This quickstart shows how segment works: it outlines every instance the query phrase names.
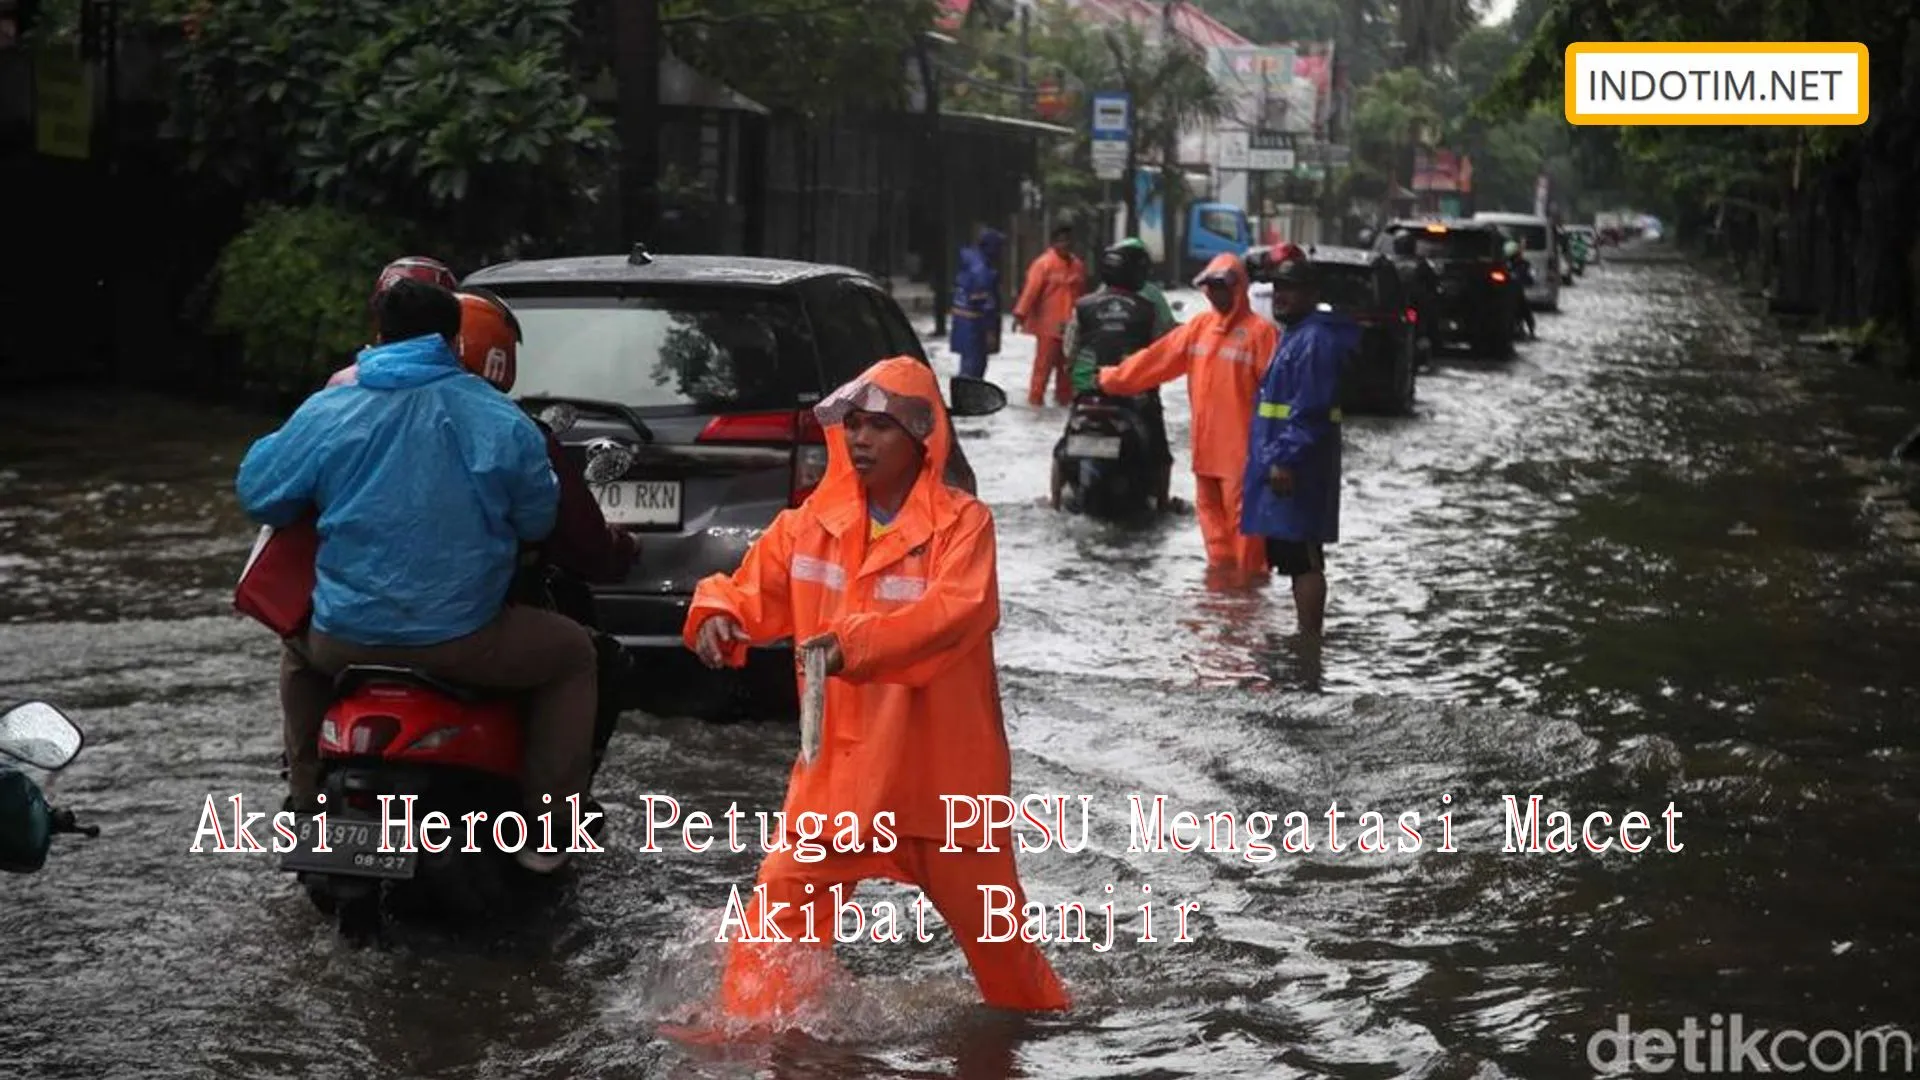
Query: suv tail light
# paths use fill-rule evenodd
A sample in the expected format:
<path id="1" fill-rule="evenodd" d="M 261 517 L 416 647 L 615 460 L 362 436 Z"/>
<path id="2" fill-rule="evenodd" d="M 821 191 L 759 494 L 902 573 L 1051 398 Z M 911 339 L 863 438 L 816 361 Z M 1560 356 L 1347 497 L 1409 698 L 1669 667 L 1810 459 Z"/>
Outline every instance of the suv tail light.
<path id="1" fill-rule="evenodd" d="M 739 443 L 792 446 L 794 450 L 789 505 L 794 508 L 800 506 L 824 478 L 827 467 L 827 447 L 824 432 L 810 408 L 716 416 L 699 435 L 698 441 L 704 443 Z"/>
<path id="2" fill-rule="evenodd" d="M 1489 280 L 1497 284 L 1503 284 L 1508 280 L 1508 276 L 1505 271 L 1496 269 L 1489 272 Z"/>

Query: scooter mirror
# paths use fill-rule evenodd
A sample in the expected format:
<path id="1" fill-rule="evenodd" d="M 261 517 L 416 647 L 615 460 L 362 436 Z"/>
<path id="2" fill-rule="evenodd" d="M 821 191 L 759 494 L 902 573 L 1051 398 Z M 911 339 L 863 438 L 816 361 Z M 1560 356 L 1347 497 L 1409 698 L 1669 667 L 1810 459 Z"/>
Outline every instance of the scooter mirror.
<path id="1" fill-rule="evenodd" d="M 539 411 L 538 417 L 556 436 L 572 428 L 578 421 L 578 410 L 567 403 L 554 403 Z"/>
<path id="2" fill-rule="evenodd" d="M 58 709 L 44 701 L 30 701 L 14 707 L 0 717 L 0 753 L 43 769 L 56 770 L 71 762 L 84 744 L 83 733 Z"/>
<path id="3" fill-rule="evenodd" d="M 1007 395 L 999 386 L 985 380 L 956 375 L 950 380 L 949 397 L 949 414 L 956 417 L 980 417 L 994 414 L 1004 408 L 1007 402 Z"/>

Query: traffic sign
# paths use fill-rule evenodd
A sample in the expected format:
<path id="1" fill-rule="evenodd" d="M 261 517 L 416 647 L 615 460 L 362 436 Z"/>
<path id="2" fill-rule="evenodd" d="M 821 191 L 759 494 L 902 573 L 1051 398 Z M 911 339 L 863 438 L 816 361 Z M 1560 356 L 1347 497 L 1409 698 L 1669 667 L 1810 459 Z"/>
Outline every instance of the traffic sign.
<path id="1" fill-rule="evenodd" d="M 1131 127 L 1131 102 L 1128 93 L 1116 91 L 1095 92 L 1092 99 L 1091 138 L 1092 162 L 1097 179 L 1118 180 L 1124 177 Z"/>
<path id="2" fill-rule="evenodd" d="M 1128 93 L 1116 91 L 1097 92 L 1092 99 L 1093 114 L 1091 128 L 1094 141 L 1125 141 L 1130 135 L 1131 106 Z"/>

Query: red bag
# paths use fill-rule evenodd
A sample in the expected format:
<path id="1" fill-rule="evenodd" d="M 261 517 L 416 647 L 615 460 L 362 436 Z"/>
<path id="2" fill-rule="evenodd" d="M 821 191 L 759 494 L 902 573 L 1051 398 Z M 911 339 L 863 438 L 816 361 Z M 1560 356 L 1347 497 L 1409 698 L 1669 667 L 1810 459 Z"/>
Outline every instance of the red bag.
<path id="1" fill-rule="evenodd" d="M 283 639 L 304 633 L 312 613 L 312 597 L 316 581 L 315 567 L 319 538 L 313 518 L 282 529 L 263 527 L 237 585 L 234 601 L 235 610 L 265 625 Z"/>

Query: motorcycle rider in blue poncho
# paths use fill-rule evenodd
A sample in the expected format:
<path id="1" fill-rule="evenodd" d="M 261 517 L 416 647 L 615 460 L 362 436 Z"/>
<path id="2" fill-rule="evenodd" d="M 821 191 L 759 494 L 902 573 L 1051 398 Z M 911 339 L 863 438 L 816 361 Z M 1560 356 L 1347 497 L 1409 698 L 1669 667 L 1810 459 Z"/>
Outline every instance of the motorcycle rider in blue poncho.
<path id="1" fill-rule="evenodd" d="M 1273 271 L 1273 313 L 1284 331 L 1257 397 L 1243 491 L 1242 534 L 1264 538 L 1269 565 L 1290 577 L 1302 639 L 1318 640 L 1322 629 L 1326 596 L 1323 545 L 1338 541 L 1342 441 L 1340 399 L 1342 370 L 1349 354 L 1358 347 L 1362 331 L 1349 317 L 1319 308 L 1314 266 L 1307 257 L 1283 260 Z"/>
<path id="2" fill-rule="evenodd" d="M 1004 243 L 1003 234 L 991 228 L 983 228 L 975 245 L 962 249 L 954 282 L 949 345 L 960 358 L 960 374 L 975 379 L 984 378 L 989 357 L 1000 351 L 1001 309 L 999 261 Z"/>
<path id="3" fill-rule="evenodd" d="M 318 546 L 311 626 L 284 649 L 281 685 L 289 775 L 296 812 L 316 811 L 317 743 L 334 675 L 350 664 L 413 666 L 452 682 L 491 689 L 528 691 L 524 786 L 529 821 L 577 793 L 588 802 L 596 704 L 596 651 L 587 630 L 570 618 L 537 607 L 506 604 L 523 544 L 541 542 L 555 527 L 559 488 L 541 431 L 523 410 L 481 377 L 466 371 L 455 351 L 463 317 L 458 300 L 444 288 L 408 278 L 393 285 L 376 302 L 379 343 L 359 353 L 356 382 L 326 389 L 308 398 L 280 429 L 255 443 L 240 465 L 235 488 L 244 511 L 257 523 L 284 528 L 317 513 Z M 516 855 L 529 870 L 557 870 L 566 853 L 541 854 L 530 843 Z"/>

